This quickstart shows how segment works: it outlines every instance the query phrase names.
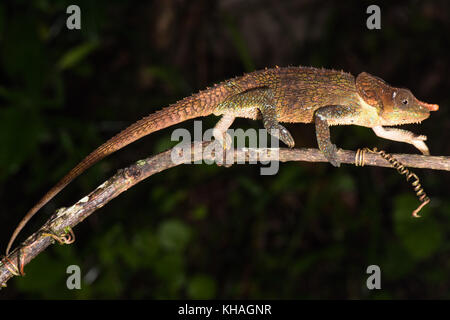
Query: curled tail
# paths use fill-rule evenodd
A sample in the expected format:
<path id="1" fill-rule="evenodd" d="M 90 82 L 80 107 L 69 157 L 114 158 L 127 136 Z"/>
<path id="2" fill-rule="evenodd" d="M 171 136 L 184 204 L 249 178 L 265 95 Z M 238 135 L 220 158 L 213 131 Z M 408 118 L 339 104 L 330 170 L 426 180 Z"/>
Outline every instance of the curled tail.
<path id="1" fill-rule="evenodd" d="M 229 94 L 229 89 L 223 85 L 219 85 L 186 98 L 174 104 L 156 112 L 136 122 L 103 144 L 91 153 L 76 166 L 42 197 L 36 205 L 30 209 L 15 229 L 10 239 L 6 251 L 7 255 L 16 237 L 27 223 L 35 214 L 39 210 L 73 180 L 87 169 L 105 157 L 146 135 L 184 121 L 190 119 L 211 114 L 217 104 L 226 99 Z"/>

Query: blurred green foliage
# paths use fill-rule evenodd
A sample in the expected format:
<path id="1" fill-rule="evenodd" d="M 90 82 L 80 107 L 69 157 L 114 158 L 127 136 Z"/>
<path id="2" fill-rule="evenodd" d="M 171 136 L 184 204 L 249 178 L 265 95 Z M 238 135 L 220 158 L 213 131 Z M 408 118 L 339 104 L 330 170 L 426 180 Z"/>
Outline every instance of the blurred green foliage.
<path id="1" fill-rule="evenodd" d="M 427 2 L 403 1 L 382 6 L 382 31 L 367 31 L 365 24 L 367 2 L 294 1 L 232 2 L 198 1 L 75 1 L 82 9 L 82 30 L 70 31 L 65 28 L 66 7 L 74 1 L 33 0 L 0 2 L 0 159 L 1 243 L 6 244 L 15 225 L 38 197 L 95 147 L 134 121 L 199 89 L 252 70 L 271 66 L 304 65 L 342 69 L 355 74 L 362 71 L 372 72 L 394 84 L 408 87 L 421 99 L 442 105 L 438 113 L 411 131 L 428 134 L 432 154 L 449 154 L 449 64 L 447 53 L 450 7 L 446 1 Z M 337 169 L 326 164 L 282 163 L 276 176 L 260 176 L 259 165 L 237 165 L 230 168 L 203 165 L 181 166 L 156 175 L 120 196 L 74 229 L 78 241 L 70 246 L 52 246 L 26 267 L 27 276 L 11 280 L 7 289 L 0 291 L 1 298 L 67 299 L 150 298 L 162 299 L 257 298 L 306 299 L 335 298 L 353 299 L 450 298 L 450 247 L 446 242 L 450 229 L 449 173 L 415 169 L 433 202 L 423 209 L 423 219 L 411 219 L 411 212 L 419 203 L 409 185 L 394 169 L 345 166 Z M 33 232 L 55 208 L 75 202 L 111 175 L 116 169 L 173 146 L 169 128 L 127 148 L 90 169 L 47 205 L 23 234 Z M 332 128 L 333 139 L 341 148 L 352 149 L 374 145 L 392 152 L 415 152 L 410 146 L 377 139 L 369 129 L 358 127 Z M 316 146 L 312 125 L 289 125 L 298 146 Z M 366 268 L 375 263 L 382 269 L 382 291 L 373 292 L 366 289 Z M 82 290 L 66 289 L 66 267 L 79 264 L 82 271 Z M 261 127 L 260 123 L 240 119 L 234 127 Z M 203 129 L 214 126 L 216 117 L 203 118 Z M 192 129 L 192 121 L 177 125 Z"/>

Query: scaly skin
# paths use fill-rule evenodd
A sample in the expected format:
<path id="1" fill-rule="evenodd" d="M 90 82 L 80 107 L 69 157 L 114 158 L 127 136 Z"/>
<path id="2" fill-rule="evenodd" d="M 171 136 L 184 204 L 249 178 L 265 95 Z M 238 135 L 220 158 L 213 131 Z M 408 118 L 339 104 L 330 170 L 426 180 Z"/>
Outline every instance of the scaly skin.
<path id="1" fill-rule="evenodd" d="M 223 116 L 216 126 L 214 136 L 222 143 L 224 134 L 236 117 L 241 117 L 255 119 L 262 118 L 264 126 L 268 131 L 290 147 L 294 147 L 295 143 L 291 135 L 279 122 L 315 123 L 318 146 L 332 165 L 336 166 L 340 165 L 336 155 L 337 149 L 330 141 L 329 126 L 353 124 L 372 128 L 378 136 L 392 140 L 405 142 L 415 145 L 423 154 L 428 154 L 428 149 L 424 142 L 426 138 L 404 130 L 381 127 L 385 125 L 394 125 L 419 122 L 429 117 L 429 112 L 438 110 L 438 106 L 418 101 L 408 90 L 391 87 L 382 80 L 367 73 L 361 73 L 356 79 L 350 74 L 338 71 L 303 67 L 293 67 L 281 68 L 277 67 L 253 72 L 221 83 L 191 96 L 152 114 L 133 124 L 106 142 L 91 153 L 56 184 L 24 217 L 14 231 L 6 250 L 7 255 L 18 234 L 35 213 L 75 178 L 91 166 L 105 157 L 148 134 L 168 127 L 186 120 L 212 114 Z"/>

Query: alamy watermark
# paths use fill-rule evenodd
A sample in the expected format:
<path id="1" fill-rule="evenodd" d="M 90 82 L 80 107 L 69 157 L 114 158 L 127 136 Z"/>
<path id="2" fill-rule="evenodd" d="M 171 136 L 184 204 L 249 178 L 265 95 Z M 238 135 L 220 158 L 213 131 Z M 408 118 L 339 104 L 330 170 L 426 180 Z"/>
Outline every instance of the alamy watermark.
<path id="1" fill-rule="evenodd" d="M 366 272 L 366 273 L 371 275 L 366 279 L 366 285 L 369 290 L 377 289 L 381 289 L 381 270 L 379 266 L 377 265 L 371 265 L 367 267 Z"/>
<path id="2" fill-rule="evenodd" d="M 366 12 L 366 13 L 371 15 L 366 19 L 366 25 L 369 30 L 377 29 L 381 29 L 381 10 L 379 6 L 377 5 L 371 5 L 367 7 Z"/>
<path id="3" fill-rule="evenodd" d="M 66 273 L 69 274 L 66 281 L 66 287 L 70 290 L 77 289 L 81 289 L 81 270 L 79 266 L 77 265 L 69 265 L 66 270 Z"/>
<path id="4" fill-rule="evenodd" d="M 70 30 L 75 30 L 73 29 L 80 30 L 81 28 L 81 10 L 79 6 L 77 5 L 69 5 L 66 10 L 66 14 L 71 14 L 67 17 L 66 22 L 66 27 Z"/>

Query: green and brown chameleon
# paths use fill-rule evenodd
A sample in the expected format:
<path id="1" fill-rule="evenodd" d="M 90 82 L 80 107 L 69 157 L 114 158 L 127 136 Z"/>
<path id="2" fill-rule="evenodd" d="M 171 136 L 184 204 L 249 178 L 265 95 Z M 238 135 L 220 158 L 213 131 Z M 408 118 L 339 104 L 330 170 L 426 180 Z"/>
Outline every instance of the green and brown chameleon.
<path id="1" fill-rule="evenodd" d="M 75 178 L 91 166 L 103 158 L 150 133 L 157 131 L 189 119 L 206 116 L 213 114 L 222 117 L 217 124 L 214 136 L 220 141 L 236 117 L 255 119 L 262 118 L 264 127 L 291 148 L 295 145 L 293 138 L 286 128 L 279 122 L 298 123 L 315 123 L 318 147 L 333 166 L 340 166 L 336 146 L 330 142 L 329 125 L 357 125 L 372 128 L 377 136 L 388 139 L 412 144 L 424 154 L 430 154 L 424 141 L 427 137 L 396 128 L 384 128 L 384 126 L 418 123 L 429 117 L 430 111 L 438 111 L 438 105 L 421 102 L 407 89 L 392 87 L 381 79 L 364 72 L 355 77 L 345 72 L 307 67 L 280 67 L 252 72 L 221 83 L 198 93 L 185 98 L 136 122 L 97 148 L 76 166 L 51 189 L 43 197 L 25 216 L 14 231 L 7 248 L 8 253 L 18 234 L 35 213 Z"/>

